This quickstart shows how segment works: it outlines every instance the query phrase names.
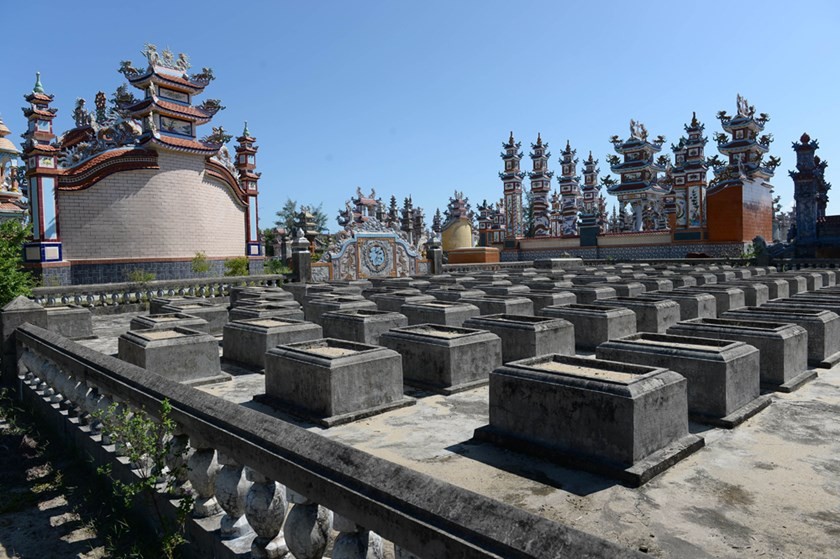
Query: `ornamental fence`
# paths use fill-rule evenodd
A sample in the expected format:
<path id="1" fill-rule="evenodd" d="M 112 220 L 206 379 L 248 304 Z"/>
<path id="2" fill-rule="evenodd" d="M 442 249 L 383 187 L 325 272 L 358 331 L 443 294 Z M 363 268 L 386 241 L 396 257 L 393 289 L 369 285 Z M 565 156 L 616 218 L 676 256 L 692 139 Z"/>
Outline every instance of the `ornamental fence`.
<path id="1" fill-rule="evenodd" d="M 185 296 L 211 298 L 228 296 L 232 286 L 276 286 L 283 283 L 284 275 L 254 275 L 252 276 L 233 276 L 164 280 L 157 280 L 146 282 L 129 282 L 46 287 L 40 287 L 33 290 L 32 299 L 45 307 L 72 304 L 101 309 L 144 302 L 154 297 L 171 296 Z"/>
<path id="2" fill-rule="evenodd" d="M 14 330 L 17 382 L 20 399 L 56 417 L 65 427 L 64 440 L 83 440 L 128 468 L 125 458 L 117 460 L 119 449 L 112 446 L 95 413 L 115 403 L 127 410 L 142 410 L 158 420 L 164 399 L 171 404 L 170 418 L 177 424 L 173 445 L 190 450 L 184 482 L 190 481 L 195 500 L 188 531 L 191 549 L 199 538 L 215 537 L 213 546 L 186 552 L 198 557 L 239 557 L 220 540 L 250 529 L 255 533 L 250 549 L 251 557 L 269 557 L 281 536 L 295 559 L 323 558 L 329 529 L 338 530 L 333 557 L 381 557 L 383 538 L 394 543 L 397 558 L 449 559 L 462 558 L 527 558 L 642 557 L 637 552 L 439 480 L 353 448 L 265 414 L 185 386 L 27 323 Z M 349 547 L 368 552 L 338 554 Z M 176 507 L 170 496 L 160 496 Z"/>

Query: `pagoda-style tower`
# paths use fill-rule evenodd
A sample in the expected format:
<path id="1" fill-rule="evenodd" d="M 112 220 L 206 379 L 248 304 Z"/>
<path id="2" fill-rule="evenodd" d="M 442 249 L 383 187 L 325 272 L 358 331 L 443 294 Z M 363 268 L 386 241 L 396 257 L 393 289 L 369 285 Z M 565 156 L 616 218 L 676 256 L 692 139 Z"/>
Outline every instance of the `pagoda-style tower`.
<path id="1" fill-rule="evenodd" d="M 562 207 L 562 199 L 559 193 L 555 191 L 550 198 L 551 209 L 550 214 L 551 236 L 554 237 L 558 237 L 562 235 L 562 226 L 563 222 Z"/>
<path id="2" fill-rule="evenodd" d="M 770 157 L 765 163 L 764 158 L 773 139 L 771 134 L 761 134 L 770 115 L 763 113 L 756 116 L 754 107 L 738 94 L 736 116 L 731 116 L 721 110 L 717 116 L 725 133 L 716 133 L 715 137 L 720 153 L 727 157 L 729 161 L 722 161 L 716 157 L 710 160 L 715 176 L 707 191 L 707 217 L 708 239 L 712 241 L 725 241 L 750 242 L 757 236 L 772 240 L 772 185 L 768 182 L 780 162 L 778 158 Z"/>
<path id="3" fill-rule="evenodd" d="M 515 142 L 513 132 L 511 132 L 507 143 L 503 143 L 503 151 L 500 156 L 504 161 L 504 171 L 498 174 L 504 184 L 505 228 L 505 241 L 510 241 L 523 236 L 522 186 L 522 180 L 526 174 L 520 171 L 520 161 L 524 154 L 520 150 L 522 142 Z"/>
<path id="4" fill-rule="evenodd" d="M 494 244 L 503 243 L 505 236 L 505 217 L 503 201 L 501 199 L 495 207 L 491 202 L 489 205 L 485 199 L 478 207 L 479 240 L 478 245 L 482 247 L 488 247 Z"/>
<path id="5" fill-rule="evenodd" d="M 470 248 L 473 246 L 472 228 L 473 214 L 469 201 L 462 191 L 455 191 L 453 195 L 449 200 L 447 208 L 444 213 L 445 219 L 441 229 L 442 233 L 442 247 L 445 253 L 455 249 Z"/>
<path id="6" fill-rule="evenodd" d="M 57 221 L 58 211 L 56 200 L 57 177 L 60 173 L 57 157 L 59 148 L 52 143 L 56 137 L 53 131 L 53 121 L 58 110 L 49 106 L 55 97 L 45 93 L 38 72 L 33 90 L 24 97 L 30 106 L 22 110 L 28 121 L 27 131 L 23 135 L 23 155 L 26 166 L 26 173 L 33 228 L 33 242 L 26 244 L 24 248 L 24 259 L 29 262 L 56 262 L 62 260 L 62 245 Z"/>
<path id="7" fill-rule="evenodd" d="M 0 117 L 0 223 L 7 219 L 22 219 L 25 214 L 25 209 L 22 199 L 22 195 L 18 181 L 18 158 L 20 151 L 7 137 L 11 132 Z"/>
<path id="8" fill-rule="evenodd" d="M 529 154 L 532 160 L 533 170 L 528 174 L 531 185 L 531 198 L 535 237 L 549 236 L 551 234 L 548 199 L 551 188 L 551 179 L 555 173 L 548 171 L 548 161 L 551 154 L 547 151 L 548 143 L 544 144 L 538 132 L 537 142 L 530 145 L 533 151 Z"/>
<path id="9" fill-rule="evenodd" d="M 794 197 L 796 205 L 796 255 L 802 257 L 816 257 L 816 245 L 818 234 L 818 224 L 825 216 L 825 205 L 828 199 L 827 193 L 831 185 L 825 181 L 824 174 L 827 163 L 814 154 L 819 147 L 817 140 L 812 140 L 808 134 L 804 133 L 798 142 L 793 142 L 793 148 L 797 155 L 796 171 L 790 171 L 789 173 L 794 182 Z"/>
<path id="10" fill-rule="evenodd" d="M 652 230 L 660 227 L 659 222 L 645 220 L 646 211 L 656 213 L 662 208 L 663 197 L 670 191 L 658 182 L 658 174 L 665 171 L 665 167 L 654 160 L 655 154 L 659 152 L 665 140 L 664 136 L 658 136 L 653 142 L 648 141 L 648 132 L 642 123 L 630 120 L 630 137 L 622 142 L 617 135 L 611 138 L 615 152 L 624 157 L 622 162 L 615 154 L 609 158 L 611 171 L 621 177 L 620 182 L 608 186 L 608 193 L 615 195 L 623 214 L 625 204 L 629 203 L 632 211 L 632 231 Z"/>
<path id="11" fill-rule="evenodd" d="M 241 136 L 237 138 L 237 144 L 235 148 L 236 157 L 234 165 L 238 172 L 240 184 L 248 197 L 249 203 L 249 211 L 246 217 L 246 255 L 251 256 L 262 256 L 261 234 L 258 224 L 258 184 L 261 174 L 256 172 L 256 154 L 259 147 L 254 145 L 255 139 L 250 133 L 246 122 Z"/>
<path id="12" fill-rule="evenodd" d="M 703 238 L 703 229 L 706 224 L 706 215 L 707 165 L 705 157 L 704 147 L 708 140 L 703 134 L 704 125 L 697 120 L 696 113 L 693 113 L 691 123 L 684 126 L 687 136 L 681 137 L 678 143 L 671 146 L 674 156 L 674 164 L 671 170 L 671 178 L 673 201 L 673 210 L 670 214 L 670 227 L 675 240 L 699 240 Z"/>
<path id="13" fill-rule="evenodd" d="M 577 151 L 571 148 L 568 139 L 567 144 L 560 156 L 561 174 L 558 178 L 560 187 L 562 223 L 561 230 L 562 236 L 574 236 L 578 234 L 578 213 L 580 209 L 580 195 L 579 176 L 576 175 L 578 160 L 575 156 Z"/>
<path id="14" fill-rule="evenodd" d="M 600 193 L 601 186 L 598 177 L 600 170 L 597 166 L 599 161 L 594 159 L 590 150 L 588 157 L 583 163 L 584 167 L 583 173 L 584 181 L 581 193 L 581 206 L 580 211 L 581 227 L 588 227 L 597 226 L 599 234 L 605 232 L 606 226 L 606 200 Z"/>

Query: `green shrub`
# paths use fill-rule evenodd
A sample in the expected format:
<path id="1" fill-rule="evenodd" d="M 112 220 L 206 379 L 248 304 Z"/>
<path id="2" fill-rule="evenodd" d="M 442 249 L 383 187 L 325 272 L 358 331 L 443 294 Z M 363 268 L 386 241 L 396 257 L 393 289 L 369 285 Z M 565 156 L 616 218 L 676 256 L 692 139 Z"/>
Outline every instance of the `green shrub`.
<path id="1" fill-rule="evenodd" d="M 16 297 L 22 295 L 29 296 L 36 282 L 31 273 L 23 269 L 22 247 L 29 234 L 29 229 L 22 224 L 19 220 L 11 219 L 0 224 L 0 307 L 4 306 Z"/>
<path id="2" fill-rule="evenodd" d="M 203 252 L 197 252 L 193 259 L 192 258 L 191 267 L 193 273 L 200 274 L 206 274 L 210 269 L 210 263 L 207 258 L 206 254 Z"/>
<path id="3" fill-rule="evenodd" d="M 245 276 L 249 275 L 248 259 L 246 256 L 242 256 L 226 260 L 224 265 L 225 271 L 225 276 Z"/>
<path id="4" fill-rule="evenodd" d="M 128 277 L 129 281 L 133 283 L 137 283 L 142 284 L 152 281 L 156 280 L 156 274 L 151 272 L 147 272 L 146 270 L 139 269 L 129 272 Z"/>
<path id="5" fill-rule="evenodd" d="M 270 274 L 288 274 L 292 272 L 291 268 L 287 265 L 281 260 L 276 258 L 265 259 L 265 271 Z"/>

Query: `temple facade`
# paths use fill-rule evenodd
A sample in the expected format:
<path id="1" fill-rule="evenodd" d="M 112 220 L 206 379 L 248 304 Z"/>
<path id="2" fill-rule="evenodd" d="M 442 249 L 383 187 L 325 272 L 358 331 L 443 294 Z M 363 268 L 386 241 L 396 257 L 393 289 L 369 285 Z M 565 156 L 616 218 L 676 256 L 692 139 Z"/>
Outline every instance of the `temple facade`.
<path id="1" fill-rule="evenodd" d="M 24 136 L 23 150 L 34 231 L 32 241 L 25 246 L 25 257 L 31 267 L 56 283 L 93 283 L 129 280 L 134 270 L 153 274 L 158 279 L 191 277 L 191 259 L 204 252 L 215 272 L 221 274 L 225 259 L 246 256 L 253 272 L 262 271 L 262 253 L 258 223 L 258 174 L 256 170 L 256 140 L 245 126 L 232 157 L 226 144 L 233 138 L 220 126 L 201 137 L 198 128 L 209 123 L 223 107 L 217 99 L 196 100 L 215 77 L 210 68 L 189 74 L 189 58 L 145 45 L 146 64 L 138 68 L 126 60 L 119 69 L 129 84 L 120 86 L 109 100 L 102 91 L 96 94 L 93 110 L 87 110 L 85 99 L 78 99 L 72 115 L 76 126 L 58 137 L 52 129 L 57 110 L 49 107 L 55 98 L 45 92 L 39 76 L 32 92 L 25 96 L 29 106 L 23 110 L 30 124 Z M 128 87 L 140 91 L 138 98 Z"/>
<path id="2" fill-rule="evenodd" d="M 11 132 L 0 118 L 0 223 L 6 220 L 13 219 L 24 220 L 26 213 L 26 205 L 24 200 L 19 177 L 20 166 L 18 158 L 21 153 L 17 148 L 7 137 Z"/>
<path id="3" fill-rule="evenodd" d="M 694 113 L 683 134 L 671 148 L 673 159 L 661 153 L 666 138 L 661 134 L 652 139 L 643 123 L 631 119 L 628 138 L 610 137 L 613 153 L 606 157 L 611 173 L 599 178 L 598 160 L 590 152 L 581 169 L 582 183 L 578 174 L 578 161 L 569 141 L 560 155 L 559 192 L 552 194 L 544 185 L 544 178 L 550 174 L 547 167 L 547 145 L 539 135 L 532 147 L 530 207 L 523 211 L 520 163 L 522 154 L 512 132 L 501 153 L 505 168 L 499 175 L 503 183 L 503 201 L 497 209 L 486 203 L 479 207 L 479 245 L 500 248 L 502 260 L 523 260 L 571 254 L 588 258 L 682 258 L 687 255 L 738 256 L 758 237 L 772 240 L 774 211 L 771 180 L 780 160 L 767 154 L 773 136 L 763 131 L 770 116 L 757 111 L 739 94 L 734 117 L 721 110 L 717 115 L 723 131 L 713 135 L 720 155 L 706 157 L 705 126 Z M 612 217 L 608 219 L 606 198 L 601 193 L 615 196 Z M 815 193 L 814 204 L 824 203 L 825 191 Z M 497 225 L 500 208 L 504 211 L 504 228 Z M 715 178 L 707 180 L 711 168 Z"/>

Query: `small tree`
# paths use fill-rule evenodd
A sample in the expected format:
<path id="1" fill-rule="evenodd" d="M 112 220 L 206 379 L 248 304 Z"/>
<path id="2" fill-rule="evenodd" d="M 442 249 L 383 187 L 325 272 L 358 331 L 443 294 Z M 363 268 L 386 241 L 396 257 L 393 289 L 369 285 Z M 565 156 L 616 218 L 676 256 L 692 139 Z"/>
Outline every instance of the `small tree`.
<path id="1" fill-rule="evenodd" d="M 113 477 L 110 465 L 98 468 L 98 473 L 109 478 L 116 496 L 120 498 L 127 509 L 141 499 L 152 508 L 156 516 L 156 521 L 161 530 L 160 551 L 163 557 L 170 559 L 174 557 L 178 547 L 187 542 L 184 535 L 186 521 L 195 500 L 188 496 L 180 500 L 174 522 L 163 513 L 159 500 L 154 497 L 162 485 L 166 493 L 170 494 L 174 492 L 180 472 L 167 469 L 167 459 L 176 454 L 172 442 L 176 426 L 171 417 L 172 406 L 168 400 L 162 400 L 160 418 L 157 422 L 143 410 L 137 411 L 115 404 L 93 415 L 102 423 L 102 429 L 125 453 L 137 477 L 136 481 L 127 483 Z"/>
<path id="2" fill-rule="evenodd" d="M 14 298 L 21 295 L 30 295 L 35 283 L 33 276 L 23 268 L 22 249 L 23 244 L 29 235 L 29 228 L 24 226 L 20 220 L 12 219 L 0 224 L 0 307 L 4 306 Z"/>
<path id="3" fill-rule="evenodd" d="M 205 253 L 203 252 L 197 252 L 193 259 L 191 263 L 191 268 L 194 273 L 199 274 L 203 274 L 207 273 L 210 269 L 210 264 Z"/>
<path id="4" fill-rule="evenodd" d="M 300 211 L 296 201 L 288 198 L 282 208 L 276 213 L 277 217 L 276 226 L 286 228 L 287 232 L 291 232 L 296 226 L 298 215 Z M 323 204 L 320 204 L 316 207 L 310 208 L 310 212 L 313 214 L 316 227 L 320 233 L 328 229 L 328 223 L 329 219 L 322 209 Z"/>
<path id="5" fill-rule="evenodd" d="M 225 276 L 244 276 L 249 275 L 248 258 L 243 256 L 226 260 L 224 265 L 225 271 Z"/>

